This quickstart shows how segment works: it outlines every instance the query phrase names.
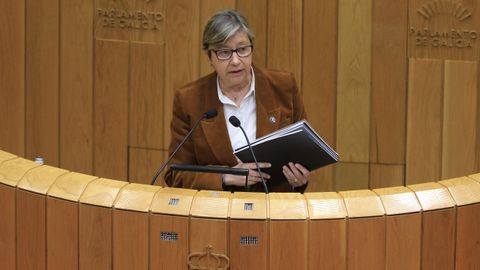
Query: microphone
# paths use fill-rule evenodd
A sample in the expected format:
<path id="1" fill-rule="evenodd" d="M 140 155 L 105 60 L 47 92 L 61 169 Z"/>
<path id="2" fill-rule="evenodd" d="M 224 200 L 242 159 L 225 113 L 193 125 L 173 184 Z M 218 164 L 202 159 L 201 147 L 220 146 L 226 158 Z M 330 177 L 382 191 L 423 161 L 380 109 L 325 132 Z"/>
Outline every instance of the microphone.
<path id="1" fill-rule="evenodd" d="M 235 127 L 236 127 L 240 128 L 243 133 L 246 140 L 252 156 L 254 160 L 255 164 L 260 175 L 260 178 L 264 188 L 265 192 L 265 193 L 269 193 L 268 190 L 266 183 L 261 173 L 261 171 L 251 145 L 247 135 L 242 126 L 240 121 L 236 116 L 232 115 L 229 119 L 229 122 Z"/>
<path id="2" fill-rule="evenodd" d="M 158 177 L 165 168 L 167 165 L 175 155 L 176 153 L 185 142 L 191 135 L 203 119 L 209 119 L 217 116 L 218 111 L 214 108 L 213 108 L 202 114 L 202 116 L 198 119 L 190 130 L 180 143 L 178 145 L 172 153 L 159 169 L 156 173 L 152 179 L 151 185 L 154 185 Z"/>

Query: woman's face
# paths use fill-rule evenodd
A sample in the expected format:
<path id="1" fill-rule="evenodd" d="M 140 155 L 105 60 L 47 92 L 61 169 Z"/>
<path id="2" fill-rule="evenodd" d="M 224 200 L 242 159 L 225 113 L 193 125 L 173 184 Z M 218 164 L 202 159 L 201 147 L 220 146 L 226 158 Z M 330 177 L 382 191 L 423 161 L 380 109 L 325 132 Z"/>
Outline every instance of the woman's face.
<path id="1" fill-rule="evenodd" d="M 222 46 L 210 51 L 210 56 L 209 60 L 219 77 L 222 88 L 239 86 L 243 86 L 250 83 L 251 74 L 252 56 L 251 52 L 248 56 L 242 57 L 238 54 L 242 55 L 246 51 L 254 48 L 247 48 L 252 45 L 246 33 L 242 31 L 239 31 L 233 36 Z M 239 48 L 239 52 L 233 52 L 230 58 L 226 60 L 221 60 L 220 58 L 225 55 L 226 51 L 221 50 L 234 50 Z"/>

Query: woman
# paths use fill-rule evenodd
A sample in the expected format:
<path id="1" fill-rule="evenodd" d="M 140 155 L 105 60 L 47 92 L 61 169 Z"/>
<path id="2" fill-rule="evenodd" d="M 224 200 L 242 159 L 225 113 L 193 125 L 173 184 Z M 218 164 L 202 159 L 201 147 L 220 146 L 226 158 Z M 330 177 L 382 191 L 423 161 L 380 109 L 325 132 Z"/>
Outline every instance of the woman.
<path id="1" fill-rule="evenodd" d="M 243 133 L 229 123 L 228 119 L 233 115 L 239 119 L 251 142 L 280 128 L 306 118 L 303 104 L 293 74 L 286 72 L 261 69 L 252 65 L 252 55 L 254 43 L 254 36 L 245 19 L 235 10 L 217 12 L 206 24 L 203 35 L 203 49 L 214 72 L 176 91 L 174 98 L 173 117 L 171 124 L 172 138 L 170 148 L 170 154 L 192 127 L 193 123 L 205 112 L 212 108 L 216 108 L 219 116 L 209 119 L 203 120 L 198 128 L 177 153 L 171 163 L 181 164 L 217 165 L 249 169 L 248 183 L 251 191 L 263 191 L 260 175 L 256 169 L 255 163 L 240 163 L 233 154 L 233 150 L 246 144 Z M 190 172 L 175 172 L 168 170 L 165 176 L 166 183 L 170 186 L 198 189 L 221 190 L 243 190 L 245 183 L 245 176 L 224 175 Z M 271 191 L 289 191 L 296 190 L 303 191 L 308 183 L 309 171 L 300 164 L 290 163 L 282 168 L 287 181 L 274 186 L 268 185 L 269 174 L 261 173 Z M 259 161 L 259 168 L 267 168 L 271 165 L 265 161 Z"/>

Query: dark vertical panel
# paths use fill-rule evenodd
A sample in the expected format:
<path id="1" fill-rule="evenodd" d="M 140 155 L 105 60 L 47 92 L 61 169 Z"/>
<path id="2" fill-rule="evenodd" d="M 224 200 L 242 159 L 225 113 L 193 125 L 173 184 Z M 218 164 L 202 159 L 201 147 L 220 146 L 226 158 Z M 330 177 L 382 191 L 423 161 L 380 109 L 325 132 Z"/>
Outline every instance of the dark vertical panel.
<path id="1" fill-rule="evenodd" d="M 47 223 L 47 269 L 52 270 L 70 270 L 78 269 L 78 203 L 54 198 L 47 198 Z"/>
<path id="2" fill-rule="evenodd" d="M 15 210 L 15 200 L 16 196 L 15 192 L 15 188 L 10 187 L 0 183 L 0 220 L 1 218 L 0 227 L 0 269 L 12 270 L 16 268 L 16 241 L 15 237 L 16 233 Z"/>
<path id="3" fill-rule="evenodd" d="M 230 220 L 230 238 L 229 245 L 231 270 L 254 269 L 267 269 L 268 247 L 268 241 L 267 220 Z M 241 243 L 241 237 L 255 237 L 257 241 L 255 244 L 251 243 Z"/>
<path id="4" fill-rule="evenodd" d="M 60 167 L 74 171 L 89 174 L 93 174 L 93 117 L 93 59 L 94 55 L 93 46 L 93 0 L 61 0 L 60 5 L 61 22 L 60 27 L 60 121 L 60 136 L 59 140 L 60 150 Z"/>
<path id="5" fill-rule="evenodd" d="M 112 259 L 113 255 L 112 248 L 112 209 L 96 206 L 85 205 L 81 204 L 79 208 L 79 269 L 83 270 L 98 269 L 112 269 Z"/>
<path id="6" fill-rule="evenodd" d="M 337 10 L 338 6 L 337 1 L 328 1 L 304 0 L 303 29 L 302 87 L 303 99 L 309 122 L 329 145 L 335 148 L 336 143 L 335 139 L 336 121 L 336 102 L 337 42 L 337 27 L 338 15 Z M 316 173 L 309 185 L 308 191 L 322 191 L 333 190 L 334 186 L 333 177 L 333 165 L 314 172 Z"/>
<path id="7" fill-rule="evenodd" d="M 129 148 L 129 182 L 133 183 L 137 183 L 150 184 L 154 175 L 164 162 L 165 158 L 166 151 L 164 150 L 141 149 L 137 148 Z M 165 173 L 163 173 L 157 177 L 156 185 L 165 186 L 163 179 Z"/>
<path id="8" fill-rule="evenodd" d="M 17 241 L 17 265 L 18 269 L 36 269 L 40 270 L 46 268 L 46 197 L 42 194 L 37 194 L 26 191 L 18 190 L 16 199 L 17 205 L 16 211 Z"/>
<path id="9" fill-rule="evenodd" d="M 426 182 L 440 179 L 441 165 L 441 140 L 442 118 L 442 100 L 443 95 L 442 86 L 442 71 L 443 69 L 441 60 L 420 60 L 410 59 L 409 67 L 408 106 L 406 151 L 406 184 L 412 184 L 420 182 Z"/>
<path id="10" fill-rule="evenodd" d="M 307 269 L 308 265 L 307 260 L 308 227 L 306 221 L 290 221 L 271 221 L 269 225 L 270 232 L 269 241 L 269 269 L 286 269 L 296 269 L 298 270 Z"/>
<path id="11" fill-rule="evenodd" d="M 462 206 L 457 208 L 457 219 L 456 242 L 455 269 L 480 269 L 480 252 L 480 230 L 478 230 L 478 226 L 480 223 L 480 204 L 478 203 L 473 205 Z"/>
<path id="12" fill-rule="evenodd" d="M 59 95 L 58 87 L 59 69 L 59 0 L 31 0 L 26 2 L 26 83 L 26 127 L 25 131 L 26 141 L 26 158 L 33 159 L 37 156 L 43 156 L 46 163 L 58 167 L 58 121 L 59 113 L 58 109 Z"/>
<path id="13" fill-rule="evenodd" d="M 346 259 L 346 249 L 347 245 L 346 238 L 346 219 L 341 219 L 337 220 L 310 220 L 309 225 L 308 250 L 308 269 L 332 269 L 341 270 L 346 269 L 347 262 Z"/>
<path id="14" fill-rule="evenodd" d="M 149 233 L 148 214 L 134 211 L 130 211 L 114 210 L 113 217 L 113 266 L 115 270 L 123 269 L 127 270 L 134 269 L 140 270 L 149 268 L 149 250 Z"/>
<path id="15" fill-rule="evenodd" d="M 380 164 L 370 163 L 369 182 L 368 187 L 372 189 L 377 188 L 397 186 L 402 186 L 405 182 L 405 165 L 396 165 Z"/>
<path id="16" fill-rule="evenodd" d="M 164 90 L 164 45 L 132 43 L 130 47 L 130 63 L 129 112 L 129 146 L 147 148 L 164 149 L 163 139 L 164 133 L 163 113 L 164 109 L 163 102 Z"/>
<path id="17" fill-rule="evenodd" d="M 407 39 L 408 5 L 407 1 L 398 1 L 390 2 L 377 0 L 373 2 L 372 21 L 372 66 L 371 129 L 370 162 L 401 165 L 405 163 L 406 110 L 407 77 Z"/>
<path id="18" fill-rule="evenodd" d="M 165 65 L 166 69 L 165 78 L 164 107 L 164 128 L 165 132 L 164 143 L 165 147 L 169 146 L 171 135 L 169 131 L 172 114 L 173 92 L 183 85 L 197 78 L 199 71 L 199 57 L 201 50 L 200 42 L 199 9 L 199 5 L 200 1 L 194 0 L 178 0 L 176 1 L 167 1 L 166 5 L 165 32 L 166 45 L 165 58 Z"/>
<path id="19" fill-rule="evenodd" d="M 98 176 L 122 180 L 127 180 L 127 175 L 128 149 L 127 145 L 128 141 L 128 87 L 129 43 L 117 41 L 119 42 L 97 40 L 95 43 L 95 82 L 94 105 L 94 174 Z"/>
<path id="20" fill-rule="evenodd" d="M 302 87 L 301 79 L 302 69 L 302 18 L 303 0 L 279 0 L 268 2 L 268 34 L 267 49 L 268 53 L 267 60 L 267 67 L 286 70 L 293 72 L 300 88 Z"/>
<path id="21" fill-rule="evenodd" d="M 0 101 L 0 140 L 0 149 L 10 152 L 16 155 L 25 156 L 25 61 L 25 0 L 19 1 L 0 1 Z"/>
<path id="22" fill-rule="evenodd" d="M 422 217 L 423 226 L 422 229 L 422 265 L 421 269 L 425 270 L 436 269 L 434 270 L 454 269 L 455 259 L 455 235 L 456 213 L 455 209 L 443 209 L 427 212 L 423 212 Z"/>
<path id="23" fill-rule="evenodd" d="M 420 269 L 421 259 L 421 213 L 415 213 L 413 214 L 398 215 L 392 216 L 387 216 L 386 221 L 386 269 L 392 270 L 415 269 Z"/>
<path id="24" fill-rule="evenodd" d="M 351 270 L 354 269 L 367 269 L 371 270 L 378 269 L 385 269 L 385 241 L 386 237 L 385 230 L 385 217 L 369 217 L 367 218 L 349 219 L 347 231 L 347 241 L 348 245 L 347 250 L 347 269 Z"/>

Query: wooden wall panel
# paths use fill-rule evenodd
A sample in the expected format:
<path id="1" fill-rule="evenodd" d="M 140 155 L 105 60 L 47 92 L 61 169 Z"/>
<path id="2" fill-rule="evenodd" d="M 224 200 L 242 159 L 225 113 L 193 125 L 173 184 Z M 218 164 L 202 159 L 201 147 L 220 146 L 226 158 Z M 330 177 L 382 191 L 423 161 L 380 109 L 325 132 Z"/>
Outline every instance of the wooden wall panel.
<path id="1" fill-rule="evenodd" d="M 302 86 L 303 99 L 309 122 L 330 146 L 336 149 L 336 110 L 337 42 L 337 1 L 326 1 L 304 0 L 303 29 L 303 35 Z M 333 176 L 333 165 L 314 172 L 314 180 L 309 183 L 308 190 L 323 191 L 330 191 L 334 189 Z"/>
<path id="2" fill-rule="evenodd" d="M 423 224 L 422 231 L 422 262 L 421 269 L 428 270 L 433 269 L 437 270 L 448 269 L 454 269 L 455 257 L 455 243 L 456 213 L 455 209 L 443 209 L 422 213 L 422 220 Z"/>
<path id="3" fill-rule="evenodd" d="M 335 190 L 338 191 L 348 190 L 355 189 L 364 189 L 368 188 L 369 182 L 369 164 L 365 163 L 356 163 L 338 162 L 334 167 L 334 178 Z"/>
<path id="4" fill-rule="evenodd" d="M 386 241 L 385 226 L 385 217 L 372 217 L 368 218 L 349 219 L 347 229 L 347 241 L 348 245 L 347 250 L 347 269 L 351 270 L 354 269 L 368 269 L 372 270 L 377 269 L 385 269 L 385 245 Z"/>
<path id="5" fill-rule="evenodd" d="M 61 270 L 78 269 L 78 206 L 76 202 L 67 201 L 50 197 L 47 200 L 46 232 L 47 252 L 47 269 L 52 270 Z"/>
<path id="6" fill-rule="evenodd" d="M 149 218 L 147 213 L 143 213 L 131 211 L 118 210 L 114 210 L 113 217 L 113 269 L 118 270 L 141 269 L 148 269 L 149 265 L 148 251 L 149 247 Z"/>
<path id="7" fill-rule="evenodd" d="M 336 136 L 337 150 L 343 162 L 369 162 L 370 138 L 371 61 L 372 9 L 372 0 L 362 1 L 357 0 L 353 1 L 343 0 L 338 3 L 339 12 L 338 25 L 338 57 L 337 70 L 338 74 L 337 89 L 337 132 Z"/>
<path id="8" fill-rule="evenodd" d="M 478 120 L 476 116 L 478 84 L 477 82 L 478 66 L 478 62 L 445 61 L 444 87 L 442 149 L 442 167 L 441 179 L 456 177 L 476 172 L 476 151 L 475 153 L 476 142 L 477 124 Z"/>
<path id="9" fill-rule="evenodd" d="M 205 248 L 208 244 L 212 246 L 212 252 L 215 253 L 225 254 L 228 256 L 227 220 L 218 220 L 202 218 L 195 218 L 191 217 L 190 220 L 190 234 L 189 232 L 190 253 L 197 252 L 205 252 Z"/>
<path id="10" fill-rule="evenodd" d="M 113 255 L 112 246 L 112 235 L 113 227 L 112 223 L 113 215 L 111 208 L 106 208 L 84 204 L 79 204 L 79 211 L 79 270 L 100 269 L 112 269 L 112 259 Z"/>
<path id="11" fill-rule="evenodd" d="M 129 148 L 129 174 L 128 178 L 129 182 L 133 183 L 137 183 L 150 184 L 154 175 L 164 162 L 165 158 L 166 151 L 164 150 L 138 149 L 140 148 Z M 157 177 L 156 185 L 164 186 L 164 172 Z"/>
<path id="12" fill-rule="evenodd" d="M 267 269 L 268 247 L 268 240 L 267 221 L 263 220 L 256 221 L 250 220 L 230 220 L 230 237 L 229 245 L 231 270 L 254 269 Z M 241 236 L 246 237 L 257 237 L 257 244 L 240 244 Z"/>
<path id="13" fill-rule="evenodd" d="M 441 60 L 432 60 L 410 59 L 409 66 L 408 108 L 407 127 L 406 158 L 406 184 L 411 184 L 432 181 L 440 179 L 441 161 L 442 98 L 443 94 L 442 87 L 442 71 L 443 69 Z"/>
<path id="14" fill-rule="evenodd" d="M 164 131 L 163 114 L 164 108 L 163 103 L 165 66 L 164 68 L 164 45 L 131 43 L 130 48 L 130 61 L 129 65 L 130 69 L 129 102 L 129 146 L 134 147 L 165 149 L 163 142 Z"/>
<path id="15" fill-rule="evenodd" d="M 16 220 L 17 232 L 16 236 L 17 248 L 17 269 L 38 269 L 36 270 L 46 269 L 46 202 L 45 195 L 32 193 L 27 191 L 17 190 L 16 197 Z"/>
<path id="16" fill-rule="evenodd" d="M 385 269 L 393 270 L 398 269 L 398 270 L 409 269 L 420 269 L 421 259 L 421 231 L 422 227 L 421 220 L 421 213 L 416 213 L 414 214 L 410 214 L 390 216 L 386 217 L 386 259 Z"/>
<path id="17" fill-rule="evenodd" d="M 167 1 L 166 8 L 165 29 L 166 48 L 165 49 L 165 75 L 164 106 L 164 121 L 165 127 L 164 146 L 168 148 L 171 136 L 170 131 L 170 124 L 172 116 L 174 91 L 185 84 L 198 78 L 199 70 L 199 59 L 201 51 L 200 39 L 199 12 L 199 5 L 200 1 L 194 0 L 178 0 L 176 1 Z"/>
<path id="18" fill-rule="evenodd" d="M 268 2 L 268 19 L 267 66 L 270 68 L 287 70 L 293 73 L 297 81 L 299 88 L 302 89 L 302 85 L 301 81 L 302 75 L 302 28 L 303 0 L 279 0 Z"/>
<path id="19" fill-rule="evenodd" d="M 375 188 L 379 188 L 397 186 L 401 186 L 405 184 L 405 165 L 394 165 L 376 164 L 370 163 L 369 180 L 369 188 L 373 189 Z"/>
<path id="20" fill-rule="evenodd" d="M 60 114 L 59 118 L 60 124 L 59 130 L 60 134 L 59 143 L 60 167 L 75 171 L 93 175 L 93 73 L 93 61 L 94 57 L 93 44 L 93 26 L 94 0 L 61 0 L 60 5 L 61 22 L 60 27 L 60 89 L 59 106 Z"/>
<path id="21" fill-rule="evenodd" d="M 408 66 L 406 57 L 407 49 L 407 11 L 407 1 L 396 1 L 392 2 L 382 1 L 373 1 L 372 18 L 372 60 L 371 73 L 372 79 L 371 99 L 370 162 L 386 164 L 404 164 L 405 160 L 406 118 L 406 107 L 407 83 L 406 79 Z"/>
<path id="22" fill-rule="evenodd" d="M 128 139 L 128 106 L 129 56 L 129 46 L 128 42 L 117 42 L 97 40 L 95 43 L 95 75 L 94 108 L 94 174 L 101 177 L 123 180 L 127 180 L 128 156 L 128 151 L 127 147 Z"/>
<path id="23" fill-rule="evenodd" d="M 480 232 L 478 229 L 478 224 L 480 224 L 480 207 L 479 203 L 474 205 L 463 206 L 457 208 L 457 221 L 455 257 L 455 269 L 479 269 L 480 267 L 480 250 L 480 245 L 479 241 L 480 237 Z"/>
<path id="24" fill-rule="evenodd" d="M 346 236 L 346 222 L 345 218 L 340 220 L 310 220 L 309 224 L 308 253 L 308 269 L 336 269 L 341 270 L 346 269 L 347 262 L 346 261 L 346 251 L 347 247 Z"/>
<path id="25" fill-rule="evenodd" d="M 2 128 L 0 131 L 0 148 L 5 151 L 21 156 L 25 155 L 25 61 L 25 1 L 1 1 L 0 4 L 0 100 L 0 121 Z"/>
<path id="26" fill-rule="evenodd" d="M 174 270 L 187 269 L 187 265 L 186 263 L 189 253 L 189 217 L 184 217 L 152 214 L 150 217 L 150 269 L 155 270 Z M 175 241 L 161 240 L 161 232 L 166 233 L 174 232 L 178 234 L 178 240 Z"/>
<path id="27" fill-rule="evenodd" d="M 246 18 L 255 36 L 254 48 L 253 57 L 253 63 L 258 66 L 266 67 L 267 51 L 267 35 L 268 31 L 267 26 L 267 22 L 266 18 L 268 17 L 268 5 L 267 0 L 250 0 L 246 1 L 236 1 L 237 5 L 236 9 Z"/>
<path id="28" fill-rule="evenodd" d="M 270 226 L 269 247 L 269 269 L 299 269 L 297 270 L 307 269 L 307 259 L 308 254 L 307 250 L 308 242 L 308 225 L 306 221 L 271 221 L 269 225 Z M 284 243 L 290 243 L 287 245 Z"/>
<path id="29" fill-rule="evenodd" d="M 16 223 L 15 216 L 16 206 L 15 201 L 16 196 L 15 192 L 15 188 L 10 187 L 0 183 L 0 217 L 2 221 L 0 224 L 0 269 L 16 269 Z"/>
<path id="30" fill-rule="evenodd" d="M 203 31 L 206 24 L 210 17 L 215 13 L 220 10 L 229 9 L 235 9 L 235 0 L 205 0 L 200 2 L 199 6 L 200 14 L 200 27 L 199 31 L 200 35 L 200 45 L 199 50 L 202 50 Z M 207 57 L 206 56 L 203 51 L 201 51 L 200 58 L 200 77 L 208 74 L 215 70 L 211 67 Z"/>
<path id="31" fill-rule="evenodd" d="M 26 152 L 25 157 L 29 159 L 33 159 L 37 156 L 43 156 L 46 163 L 55 166 L 59 165 L 58 141 L 59 127 L 58 121 L 59 117 L 59 110 L 58 108 L 59 98 L 59 0 L 50 1 L 45 0 L 43 1 L 26 1 L 26 38 L 25 67 L 26 119 L 25 136 Z"/>

